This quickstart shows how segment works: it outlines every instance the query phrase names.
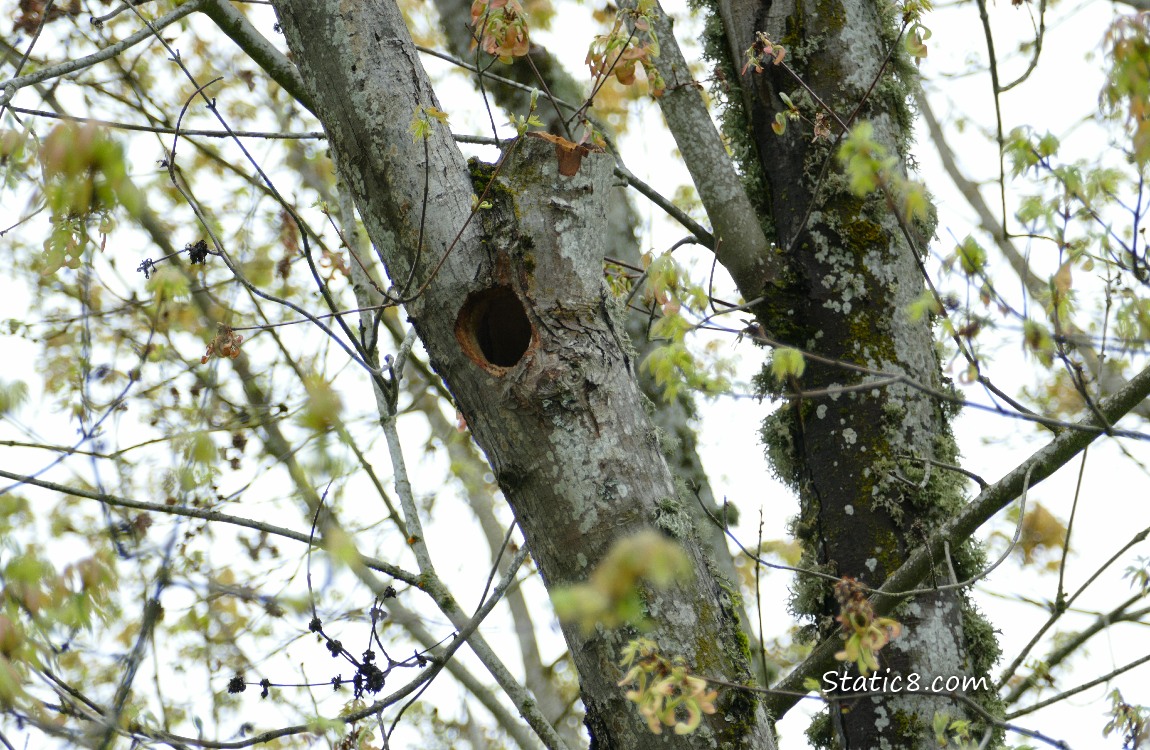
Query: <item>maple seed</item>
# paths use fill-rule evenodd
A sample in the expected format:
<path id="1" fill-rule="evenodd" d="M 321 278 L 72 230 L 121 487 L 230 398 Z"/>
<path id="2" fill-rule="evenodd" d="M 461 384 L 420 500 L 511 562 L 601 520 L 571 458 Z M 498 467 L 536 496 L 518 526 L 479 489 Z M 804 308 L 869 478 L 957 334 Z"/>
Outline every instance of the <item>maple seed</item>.
<path id="1" fill-rule="evenodd" d="M 201 364 L 205 364 L 214 356 L 227 357 L 235 360 L 240 354 L 240 346 L 245 338 L 241 335 L 236 334 L 234 330 L 228 326 L 219 323 L 216 336 L 207 346 L 204 354 L 201 358 Z"/>

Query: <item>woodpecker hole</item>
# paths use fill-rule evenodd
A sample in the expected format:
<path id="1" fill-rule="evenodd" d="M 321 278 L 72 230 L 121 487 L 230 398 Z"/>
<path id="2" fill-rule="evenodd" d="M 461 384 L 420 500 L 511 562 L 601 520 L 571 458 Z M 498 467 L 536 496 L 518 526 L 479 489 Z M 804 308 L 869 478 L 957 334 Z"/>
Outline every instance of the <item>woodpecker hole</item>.
<path id="1" fill-rule="evenodd" d="M 456 336 L 467 356 L 486 369 L 513 367 L 521 360 L 531 344 L 533 331 L 522 302 L 513 290 L 506 286 L 495 286 L 469 295 L 458 315 L 455 328 Z"/>

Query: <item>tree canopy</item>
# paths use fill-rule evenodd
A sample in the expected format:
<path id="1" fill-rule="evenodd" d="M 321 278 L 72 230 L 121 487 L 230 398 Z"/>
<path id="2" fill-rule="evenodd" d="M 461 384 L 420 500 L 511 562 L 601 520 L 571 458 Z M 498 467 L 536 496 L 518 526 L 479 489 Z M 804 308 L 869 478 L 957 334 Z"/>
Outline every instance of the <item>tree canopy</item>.
<path id="1" fill-rule="evenodd" d="M 545 0 L 329 0 L 104 2 L 10 0 L 0 47 L 0 235 L 8 270 L 0 289 L 0 745 L 30 747 L 628 748 L 1069 747 L 1091 740 L 1134 749 L 1150 743 L 1150 711 L 1142 697 L 1150 572 L 1146 558 L 1150 295 L 1145 223 L 1150 136 L 1150 11 L 1138 0 L 1083 7 L 1047 0 L 931 6 L 929 0 L 699 0 L 688 8 L 638 0 L 592 5 Z"/>

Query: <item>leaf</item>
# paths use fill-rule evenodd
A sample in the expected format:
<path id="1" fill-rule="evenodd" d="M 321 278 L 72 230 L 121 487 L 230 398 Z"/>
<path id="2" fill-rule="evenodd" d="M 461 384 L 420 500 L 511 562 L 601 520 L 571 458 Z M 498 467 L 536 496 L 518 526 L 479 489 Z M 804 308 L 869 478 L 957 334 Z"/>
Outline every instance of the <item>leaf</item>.
<path id="1" fill-rule="evenodd" d="M 353 538 L 341 526 L 332 525 L 324 531 L 323 540 L 325 548 L 333 560 L 351 567 L 359 565 L 361 559 Z"/>
<path id="2" fill-rule="evenodd" d="M 943 310 L 938 300 L 932 292 L 928 290 L 924 290 L 915 301 L 910 304 L 907 309 L 908 317 L 911 321 L 917 321 L 921 320 L 926 316 L 937 316 L 942 314 Z"/>
<path id="3" fill-rule="evenodd" d="M 1060 144 L 1059 140 L 1053 135 L 1048 133 L 1040 138 L 1034 149 L 1040 157 L 1046 158 L 1056 154 Z"/>
<path id="4" fill-rule="evenodd" d="M 779 348 L 774 351 L 771 361 L 771 372 L 777 380 L 782 381 L 800 377 L 805 369 L 805 362 L 801 352 L 792 348 Z"/>
<path id="5" fill-rule="evenodd" d="M 193 437 L 188 445 L 186 452 L 187 458 L 194 462 L 207 465 L 212 465 L 218 460 L 219 452 L 209 432 L 198 432 Z"/>
<path id="6" fill-rule="evenodd" d="M 1049 367 L 1053 364 L 1054 346 L 1053 339 L 1047 327 L 1033 320 L 1028 319 L 1023 323 L 1024 342 L 1025 348 L 1035 355 L 1044 366 Z"/>
<path id="7" fill-rule="evenodd" d="M 932 36 L 932 32 L 927 28 L 915 23 L 908 31 L 904 37 L 904 47 L 908 54 L 917 59 L 916 63 L 920 60 L 927 57 L 928 53 L 928 49 L 925 41 Z"/>
<path id="8" fill-rule="evenodd" d="M 6 381 L 0 380 L 0 418 L 19 408 L 22 404 L 26 402 L 28 395 L 28 389 L 27 384 L 19 380 L 11 381 Z"/>
<path id="9" fill-rule="evenodd" d="M 342 401 L 338 393 L 326 379 L 316 375 L 311 375 L 305 381 L 305 386 L 307 397 L 300 421 L 303 426 L 317 432 L 326 432 L 334 427 L 342 410 Z"/>
<path id="10" fill-rule="evenodd" d="M 448 122 L 448 114 L 436 107 L 432 106 L 422 108 L 427 117 L 431 118 L 442 124 L 446 125 Z"/>
<path id="11" fill-rule="evenodd" d="M 987 254 L 985 250 L 972 235 L 967 235 L 954 251 L 964 275 L 969 277 L 982 273 L 987 259 Z"/>
<path id="12" fill-rule="evenodd" d="M 924 186 L 916 181 L 905 180 L 901 186 L 902 216 L 907 221 L 917 220 L 922 221 L 928 221 L 930 205 Z"/>
<path id="13" fill-rule="evenodd" d="M 1072 260 L 1067 260 L 1060 266 L 1058 270 L 1053 276 L 1051 280 L 1051 285 L 1056 294 L 1064 297 L 1070 290 L 1072 286 Z"/>
<path id="14" fill-rule="evenodd" d="M 448 115 L 437 107 L 420 105 L 414 109 L 409 129 L 413 142 L 429 139 L 432 132 L 432 120 L 446 126 L 448 121 Z"/>
<path id="15" fill-rule="evenodd" d="M 692 569 L 690 561 L 678 543 L 657 531 L 650 529 L 616 541 L 585 583 L 559 587 L 552 590 L 551 599 L 557 615 L 564 621 L 577 621 L 586 633 L 598 626 L 617 627 L 626 624 L 642 626 L 646 619 L 640 586 L 646 584 L 663 590 L 689 577 Z"/>
<path id="16" fill-rule="evenodd" d="M 528 136 L 540 138 L 555 144 L 559 173 L 564 176 L 573 176 L 578 173 L 583 157 L 590 153 L 600 151 L 597 147 L 574 143 L 560 136 L 542 132 L 530 132 Z"/>

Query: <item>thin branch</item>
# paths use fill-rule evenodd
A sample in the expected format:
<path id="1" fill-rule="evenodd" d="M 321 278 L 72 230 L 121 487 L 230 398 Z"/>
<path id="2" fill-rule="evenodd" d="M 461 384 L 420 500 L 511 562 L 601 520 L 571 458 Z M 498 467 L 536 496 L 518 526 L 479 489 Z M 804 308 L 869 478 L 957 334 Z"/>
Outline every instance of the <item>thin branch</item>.
<path id="1" fill-rule="evenodd" d="M 0 82 L 0 105 L 8 104 L 19 89 L 28 86 L 75 72 L 87 68 L 114 57 L 145 40 L 158 35 L 158 30 L 167 26 L 203 8 L 211 0 L 189 0 L 168 13 L 154 20 L 151 24 L 118 42 L 89 55 L 52 66 L 48 66 L 28 75 L 13 78 Z"/>
<path id="2" fill-rule="evenodd" d="M 1110 425 L 1097 425 L 1090 419 L 1075 421 L 1062 420 L 1026 412 L 1010 412 L 997 405 L 989 405 L 962 398 L 920 382 L 902 373 L 892 373 L 842 360 L 826 357 L 804 349 L 789 347 L 761 333 L 710 325 L 703 328 L 744 336 L 774 348 L 793 348 L 807 359 L 848 371 L 873 376 L 877 380 L 850 386 L 831 386 L 818 391 L 806 391 L 780 394 L 782 399 L 799 400 L 816 395 L 827 395 L 833 397 L 835 393 L 843 393 L 861 389 L 865 386 L 883 387 L 899 383 L 942 401 L 993 413 L 1001 416 L 1071 431 L 1099 433 L 1104 433 L 1114 437 L 1123 437 L 1140 440 L 1150 440 L 1150 434 L 1133 430 L 1117 429 Z"/>
<path id="3" fill-rule="evenodd" d="M 1086 628 L 1056 641 L 1056 646 L 1043 661 L 1041 669 L 1036 669 L 1012 687 L 1010 691 L 1002 700 L 1007 705 L 1012 705 L 1018 702 L 1024 693 L 1037 685 L 1044 675 L 1073 655 L 1082 653 L 1082 648 L 1091 638 L 1118 623 L 1125 622 L 1141 623 L 1150 610 L 1146 608 L 1134 611 L 1128 611 L 1133 604 L 1144 598 L 1145 594 L 1141 592 L 1130 597 L 1109 612 L 1101 614 Z"/>
<path id="4" fill-rule="evenodd" d="M 1097 685 L 1105 683 L 1122 674 L 1150 661 L 1150 654 L 1147 654 L 1095 679 L 1058 694 L 1048 699 L 1019 710 L 1008 713 L 1005 718 L 1012 719 L 1054 704 Z"/>
<path id="5" fill-rule="evenodd" d="M 394 403 L 388 408 L 377 392 L 377 399 L 380 403 L 380 421 L 391 456 L 396 492 L 399 497 L 409 533 L 408 543 L 416 557 L 420 572 L 420 588 L 429 594 L 443 613 L 458 627 L 462 628 L 463 614 L 438 577 L 426 546 L 413 492 L 403 456 L 402 446 L 395 424 Z M 476 633 L 471 639 L 469 646 L 513 702 L 549 750 L 566 750 L 566 743 L 539 709 L 538 705 L 511 674 L 491 647 Z M 409 350 L 415 339 L 414 328 L 405 339 L 405 348 Z M 394 378 L 400 378 L 401 370 L 397 367 Z M 403 365 L 397 356 L 397 366 Z M 527 551 L 525 545 L 519 553 Z"/>
<path id="6" fill-rule="evenodd" d="M 455 637 L 442 653 L 434 657 L 430 667 L 402 688 L 359 711 L 338 717 L 346 724 L 352 724 L 382 712 L 385 708 L 399 702 L 419 689 L 421 685 L 434 678 L 459 648 L 472 637 L 478 627 L 502 597 L 505 591 L 515 581 L 515 574 L 528 553 L 525 546 L 517 554 L 508 572 L 483 607 L 459 629 Z M 210 741 L 176 735 L 166 732 L 153 730 L 138 732 L 142 736 L 149 737 L 168 743 L 177 742 L 192 746 L 220 750 L 239 750 L 268 742 L 282 737 L 305 733 L 314 730 L 313 724 L 301 724 L 268 731 L 238 741 L 226 742 Z"/>
<path id="7" fill-rule="evenodd" d="M 1047 0 L 1040 0 L 1039 7 L 1039 24 L 1035 34 L 1034 48 L 1027 69 L 1017 78 L 1013 81 L 1003 86 L 1000 91 L 1004 93 L 1019 85 L 1028 79 L 1032 72 L 1036 69 L 1041 53 L 1045 36 L 1045 17 L 1047 4 Z"/>
<path id="8" fill-rule="evenodd" d="M 1032 272 L 1026 259 L 1008 238 L 1004 225 L 998 220 L 982 196 L 977 184 L 963 173 L 935 115 L 925 95 L 920 92 L 916 96 L 917 105 L 945 170 L 978 217 L 983 229 L 991 236 L 999 250 L 1017 275 L 1026 291 L 1033 297 L 1040 299 L 1050 294 L 1048 282 Z M 1116 390 L 1125 382 L 1121 375 L 1107 367 L 1102 358 L 1091 345 L 1090 337 L 1070 321 L 1061 323 L 1066 343 L 1072 346 L 1083 359 L 1087 368 L 1097 377 L 1104 393 Z M 1150 416 L 1150 402 L 1137 406 L 1134 412 L 1144 417 Z"/>
<path id="9" fill-rule="evenodd" d="M 326 140 L 326 134 L 321 131 L 314 131 L 297 133 L 235 130 L 230 132 L 222 130 L 188 129 L 177 129 L 169 127 L 148 125 L 108 120 L 97 118 L 75 116 L 61 113 L 15 106 L 8 106 L 12 111 L 29 116 L 50 118 L 74 122 L 99 125 L 115 129 L 173 135 L 185 137 L 191 136 L 213 138 L 255 138 L 267 140 Z"/>
<path id="10" fill-rule="evenodd" d="M 667 85 L 667 90 L 658 102 L 709 217 L 714 235 L 722 241 L 714 249 L 718 258 L 747 298 L 758 297 L 766 284 L 780 274 L 781 259 L 772 252 L 757 215 L 711 116 L 699 86 L 693 79 L 666 16 L 656 2 L 651 9 L 651 29 L 659 40 L 660 54 L 654 61 Z M 621 8 L 634 9 L 637 0 L 627 0 L 619 4 Z"/>
<path id="11" fill-rule="evenodd" d="M 879 690 L 863 692 L 852 692 L 848 695 L 825 695 L 811 696 L 805 688 L 801 691 L 782 689 L 766 689 L 737 684 L 714 678 L 706 677 L 707 682 L 715 685 L 754 693 L 768 697 L 766 702 L 770 703 L 771 699 L 786 698 L 796 702 L 801 699 L 820 700 L 830 704 L 869 698 L 875 698 L 893 695 L 916 695 L 947 698 L 964 705 L 990 724 L 1005 730 L 1040 740 L 1060 750 L 1071 750 L 1069 745 L 1063 741 L 1057 740 L 1037 731 L 1014 725 L 995 716 L 975 700 L 964 694 L 951 691 L 938 691 L 918 689 L 892 690 Z"/>
<path id="12" fill-rule="evenodd" d="M 1145 541 L 1150 535 L 1150 526 L 1136 534 L 1106 561 L 1068 598 L 1051 615 L 1009 665 L 1004 669 L 996 687 L 1000 690 L 1016 672 L 1043 635 L 1068 611 L 1073 602 L 1091 586 L 1098 577 L 1129 550 L 1135 546 Z"/>
<path id="13" fill-rule="evenodd" d="M 293 62 L 262 35 L 229 0 L 207 0 L 202 10 L 245 54 L 263 70 L 291 96 L 313 114 L 318 116 L 311 95 Z"/>
<path id="14" fill-rule="evenodd" d="M 892 573 L 872 598 L 877 616 L 888 614 L 901 602 L 901 598 L 886 593 L 913 589 L 932 571 L 934 562 L 944 556 L 946 546 L 956 547 L 971 537 L 981 525 L 998 513 L 1020 494 L 1028 479 L 1035 486 L 1050 476 L 1093 442 L 1107 428 L 1091 415 L 1079 423 L 1083 429 L 1065 431 L 980 494 L 909 556 L 905 563 Z M 779 686 L 785 690 L 802 691 L 805 678 L 820 675 L 835 664 L 834 653 L 841 649 L 841 640 L 836 636 L 827 639 L 816 646 L 811 653 Z M 1107 422 L 1113 423 L 1150 395 L 1150 368 L 1146 368 L 1132 379 L 1123 389 L 1099 403 L 1099 409 Z M 780 717 L 796 703 L 792 697 L 775 697 L 767 700 L 767 707 L 775 717 Z"/>
<path id="15" fill-rule="evenodd" d="M 1000 85 L 993 35 L 987 11 L 986 0 L 977 0 L 981 20 L 988 53 L 988 64 L 992 85 L 992 90 L 996 122 L 996 140 L 998 147 L 999 181 L 999 189 L 1001 205 L 1001 226 L 1007 231 L 1007 222 L 1004 135 L 1001 101 L 1000 95 L 1003 89 Z"/>
<path id="16" fill-rule="evenodd" d="M 320 546 L 309 534 L 293 531 L 287 528 L 224 513 L 192 507 L 132 500 L 107 493 L 95 492 L 77 487 L 72 487 L 0 469 L 0 476 L 25 484 L 39 487 L 65 495 L 91 499 L 111 506 L 169 515 L 194 518 L 210 522 L 225 523 L 315 546 Z M 370 557 L 362 557 L 365 566 L 415 587 L 419 586 L 419 576 L 389 563 Z"/>

